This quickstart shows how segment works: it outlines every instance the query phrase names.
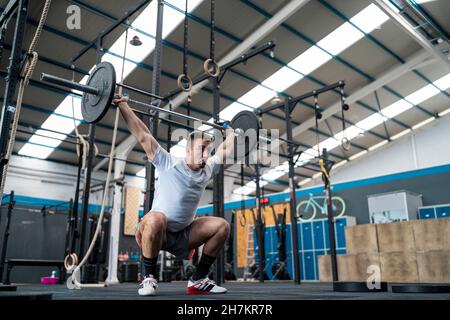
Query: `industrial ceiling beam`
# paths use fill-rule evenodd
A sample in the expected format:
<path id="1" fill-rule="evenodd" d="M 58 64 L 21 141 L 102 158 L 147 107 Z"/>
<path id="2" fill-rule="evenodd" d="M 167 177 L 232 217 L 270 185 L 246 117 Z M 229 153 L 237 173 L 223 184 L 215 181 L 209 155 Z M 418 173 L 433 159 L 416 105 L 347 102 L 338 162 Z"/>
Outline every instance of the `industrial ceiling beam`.
<path id="1" fill-rule="evenodd" d="M 402 29 L 419 44 L 441 63 L 442 66 L 446 68 L 447 71 L 450 71 L 450 60 L 436 47 L 410 24 L 403 16 L 392 7 L 387 4 L 384 0 L 374 0 L 373 2 L 384 12 Z"/>

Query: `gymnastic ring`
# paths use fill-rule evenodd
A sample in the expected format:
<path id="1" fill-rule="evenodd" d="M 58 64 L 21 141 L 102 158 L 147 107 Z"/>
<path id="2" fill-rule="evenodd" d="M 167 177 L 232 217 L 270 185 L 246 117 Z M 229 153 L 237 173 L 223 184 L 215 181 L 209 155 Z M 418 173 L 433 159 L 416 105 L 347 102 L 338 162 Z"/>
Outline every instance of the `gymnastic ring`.
<path id="1" fill-rule="evenodd" d="M 74 253 L 67 255 L 64 260 L 64 266 L 67 271 L 69 271 L 73 270 L 76 265 L 78 264 L 78 258 L 76 254 Z M 73 260 L 71 264 L 69 264 L 69 259 Z"/>
<path id="2" fill-rule="evenodd" d="M 207 59 L 204 63 L 203 65 L 205 73 L 210 76 L 216 78 L 220 75 L 221 70 L 219 65 L 212 59 Z"/>
<path id="3" fill-rule="evenodd" d="M 345 151 L 349 151 L 351 148 L 351 144 L 348 138 L 344 137 L 341 141 L 341 145 L 342 147 Z"/>
<path id="4" fill-rule="evenodd" d="M 192 89 L 193 84 L 192 80 L 188 75 L 184 74 L 180 74 L 177 79 L 177 84 L 178 88 L 185 92 L 190 92 Z"/>

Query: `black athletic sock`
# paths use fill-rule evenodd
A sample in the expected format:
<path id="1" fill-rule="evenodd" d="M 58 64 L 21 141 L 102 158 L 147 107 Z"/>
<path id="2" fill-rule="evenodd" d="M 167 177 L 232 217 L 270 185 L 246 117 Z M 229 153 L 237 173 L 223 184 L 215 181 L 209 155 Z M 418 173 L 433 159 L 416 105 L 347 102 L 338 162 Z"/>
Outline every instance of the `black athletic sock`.
<path id="1" fill-rule="evenodd" d="M 209 271 L 216 258 L 203 253 L 201 257 L 200 261 L 196 269 L 196 270 L 192 276 L 192 280 L 196 281 L 205 278 L 209 273 Z"/>
<path id="2" fill-rule="evenodd" d="M 143 256 L 142 264 L 143 266 L 143 271 L 142 275 L 145 277 L 149 277 L 151 274 L 155 279 L 156 277 L 156 273 L 157 261 L 158 257 L 152 258 L 147 258 Z"/>

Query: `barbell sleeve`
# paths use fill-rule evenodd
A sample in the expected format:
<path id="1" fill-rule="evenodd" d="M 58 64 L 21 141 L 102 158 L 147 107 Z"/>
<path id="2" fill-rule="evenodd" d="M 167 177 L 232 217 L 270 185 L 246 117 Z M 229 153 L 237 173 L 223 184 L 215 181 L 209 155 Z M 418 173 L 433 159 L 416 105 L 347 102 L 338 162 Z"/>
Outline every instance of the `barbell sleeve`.
<path id="1" fill-rule="evenodd" d="M 80 84 L 80 83 L 69 80 L 48 74 L 42 72 L 41 76 L 41 80 L 44 81 L 51 83 L 69 88 L 94 95 L 98 95 L 100 91 L 96 88 L 91 86 Z"/>

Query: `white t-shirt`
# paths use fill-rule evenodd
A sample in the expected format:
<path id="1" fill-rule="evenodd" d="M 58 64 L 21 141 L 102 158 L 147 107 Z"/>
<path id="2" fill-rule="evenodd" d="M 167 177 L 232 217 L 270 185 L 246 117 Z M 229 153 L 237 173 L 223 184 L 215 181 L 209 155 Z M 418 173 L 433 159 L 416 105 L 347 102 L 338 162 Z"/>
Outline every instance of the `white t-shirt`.
<path id="1" fill-rule="evenodd" d="M 155 194 L 151 211 L 161 212 L 166 216 L 168 224 L 167 229 L 172 232 L 176 232 L 182 230 L 191 224 L 194 218 L 201 197 L 209 181 L 219 168 L 220 161 L 219 157 L 215 156 L 209 158 L 205 167 L 198 171 L 194 171 L 188 167 L 185 159 L 172 156 L 159 145 L 153 157 L 150 161 L 158 172 L 158 178 L 155 183 Z"/>

